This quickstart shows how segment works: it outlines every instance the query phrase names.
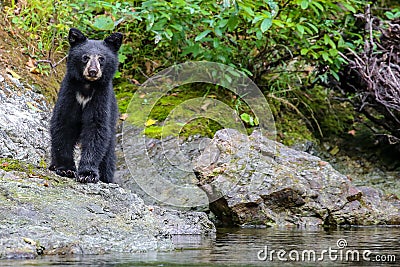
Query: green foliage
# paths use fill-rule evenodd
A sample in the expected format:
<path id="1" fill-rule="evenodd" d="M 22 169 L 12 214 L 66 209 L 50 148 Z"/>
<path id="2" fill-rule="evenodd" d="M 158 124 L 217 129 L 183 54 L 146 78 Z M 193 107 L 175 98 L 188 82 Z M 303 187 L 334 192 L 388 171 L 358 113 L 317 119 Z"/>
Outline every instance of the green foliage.
<path id="1" fill-rule="evenodd" d="M 349 34 L 354 22 L 352 14 L 364 7 L 365 1 L 345 0 L 334 2 L 326 0 L 311 1 L 307 0 L 277 1 L 268 0 L 258 1 L 243 0 L 239 1 L 206 1 L 194 0 L 189 3 L 181 0 L 167 1 L 145 0 L 137 8 L 138 14 L 146 24 L 145 30 L 150 33 L 150 38 L 156 44 L 155 49 L 164 52 L 168 50 L 168 58 L 178 62 L 186 60 L 205 60 L 229 64 L 245 71 L 253 76 L 255 80 L 259 80 L 265 73 L 275 69 L 283 69 L 287 67 L 288 62 L 293 61 L 296 69 L 303 69 L 307 64 L 316 65 L 322 64 L 329 66 L 329 72 L 336 77 L 343 60 L 338 53 L 348 47 L 354 47 L 358 44 L 344 40 L 344 36 Z M 362 37 L 358 35 L 358 41 L 362 42 Z"/>
<path id="2" fill-rule="evenodd" d="M 348 48 L 355 50 L 363 45 L 363 34 L 357 27 L 354 13 L 362 13 L 368 1 L 362 0 L 340 0 L 336 1 L 322 0 L 262 0 L 258 1 L 240 0 L 207 1 L 195 0 L 131 0 L 127 1 L 95 0 L 49 1 L 35 0 L 29 2 L 15 15 L 16 6 L 7 7 L 7 16 L 13 28 L 21 30 L 21 36 L 27 36 L 33 52 L 42 56 L 48 55 L 52 51 L 61 51 L 66 45 L 66 35 L 70 27 L 77 27 L 93 38 L 100 38 L 113 31 L 121 31 L 124 35 L 124 43 L 120 50 L 119 59 L 121 65 L 120 72 L 116 73 L 116 78 L 133 79 L 142 82 L 159 70 L 189 60 L 203 60 L 224 63 L 237 68 L 250 76 L 267 95 L 274 96 L 274 114 L 277 119 L 282 110 L 294 110 L 309 118 L 316 132 L 320 132 L 319 122 L 323 122 L 318 113 L 319 106 L 311 103 L 328 104 L 319 99 L 319 94 L 311 90 L 317 82 L 326 82 L 330 76 L 338 79 L 338 72 L 344 61 L 339 52 L 344 52 Z M 250 127 L 258 125 L 257 118 L 240 103 L 240 99 L 232 95 L 231 106 L 235 108 L 243 121 Z M 132 87 L 125 87 L 118 90 L 121 112 L 126 108 L 129 97 L 132 93 Z M 398 10 L 387 11 L 385 16 L 398 17 Z M 168 106 L 161 103 L 161 107 Z"/>
<path id="3" fill-rule="evenodd" d="M 18 6 L 14 3 L 17 1 L 12 1 L 12 5 L 4 8 L 6 17 L 10 20 L 13 26 L 9 29 L 23 40 L 31 56 L 47 56 L 50 51 L 55 52 L 59 52 L 65 42 L 63 37 L 66 31 L 72 26 L 71 22 L 67 19 L 70 15 L 72 10 L 68 7 L 68 1 L 63 0 L 53 1 L 49 1 L 33 0 L 26 4 L 26 6 Z"/>
<path id="4" fill-rule="evenodd" d="M 32 33 L 37 41 L 38 49 L 44 53 L 54 49 L 59 49 L 65 43 L 64 38 L 69 27 L 75 26 L 94 37 L 117 29 L 125 34 L 125 47 L 121 51 L 120 59 L 126 70 L 136 67 L 144 68 L 144 63 L 153 60 L 158 61 L 155 68 L 147 68 L 145 72 L 150 75 L 157 67 L 164 67 L 173 63 L 191 60 L 205 60 L 233 65 L 251 75 L 257 80 L 273 69 L 284 69 L 291 60 L 297 69 L 303 69 L 307 64 L 316 65 L 328 65 L 330 74 L 335 76 L 343 61 L 338 52 L 361 43 L 362 37 L 351 33 L 354 22 L 352 14 L 363 9 L 366 1 L 352 0 L 342 0 L 334 2 L 326 0 L 296 0 L 280 1 L 266 0 L 260 1 L 240 0 L 209 1 L 193 0 L 189 2 L 183 0 L 161 1 L 157 0 L 116 2 L 112 1 L 77 0 L 71 1 L 58 0 L 48 1 L 35 0 L 28 3 L 20 12 L 18 16 L 11 15 L 16 7 L 8 7 L 8 14 L 13 24 L 25 32 Z M 345 40 L 343 36 L 351 36 L 351 41 Z"/>
<path id="5" fill-rule="evenodd" d="M 396 8 L 390 11 L 387 11 L 385 12 L 385 16 L 390 20 L 392 20 L 400 18 L 400 8 Z"/>

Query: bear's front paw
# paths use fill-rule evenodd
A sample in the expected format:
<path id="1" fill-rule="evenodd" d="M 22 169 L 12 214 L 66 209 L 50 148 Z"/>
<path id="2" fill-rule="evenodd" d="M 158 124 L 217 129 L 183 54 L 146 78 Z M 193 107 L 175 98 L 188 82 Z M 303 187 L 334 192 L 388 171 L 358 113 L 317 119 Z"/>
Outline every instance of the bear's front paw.
<path id="1" fill-rule="evenodd" d="M 85 183 L 97 183 L 99 180 L 99 175 L 97 171 L 80 171 L 77 176 L 76 179 L 78 182 Z"/>
<path id="2" fill-rule="evenodd" d="M 53 165 L 50 165 L 48 169 L 51 171 L 56 171 L 56 165 L 52 164 Z"/>
<path id="3" fill-rule="evenodd" d="M 69 170 L 56 169 L 56 171 L 55 171 L 57 175 L 70 178 L 75 178 L 76 176 L 76 171 L 74 170 L 67 169 Z"/>
<path id="4" fill-rule="evenodd" d="M 53 165 L 51 165 L 48 170 L 55 171 L 56 174 L 63 177 L 74 178 L 76 177 L 76 170 L 77 169 L 73 168 L 57 167 Z"/>

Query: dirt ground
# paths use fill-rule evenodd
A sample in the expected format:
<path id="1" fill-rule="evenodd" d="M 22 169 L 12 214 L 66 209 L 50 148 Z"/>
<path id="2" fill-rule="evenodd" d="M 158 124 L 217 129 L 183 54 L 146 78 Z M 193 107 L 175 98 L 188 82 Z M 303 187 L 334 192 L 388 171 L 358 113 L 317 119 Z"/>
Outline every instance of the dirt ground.
<path id="1" fill-rule="evenodd" d="M 36 60 L 48 60 L 48 58 L 39 58 L 31 53 L 32 49 L 24 43 L 30 43 L 34 44 L 36 40 L 30 40 L 19 34 L 17 29 L 13 29 L 1 12 L 0 14 L 0 75 L 5 78 L 10 85 L 15 83 L 9 78 L 12 77 L 20 82 L 24 84 L 34 85 L 36 90 L 45 95 L 50 102 L 54 101 L 62 78 L 65 72 L 65 61 L 52 70 L 47 65 L 47 73 L 40 73 L 39 69 L 35 66 Z M 63 55 L 57 55 L 56 58 L 51 58 L 51 62 L 56 62 L 61 59 Z M 48 63 L 41 63 L 45 65 Z"/>

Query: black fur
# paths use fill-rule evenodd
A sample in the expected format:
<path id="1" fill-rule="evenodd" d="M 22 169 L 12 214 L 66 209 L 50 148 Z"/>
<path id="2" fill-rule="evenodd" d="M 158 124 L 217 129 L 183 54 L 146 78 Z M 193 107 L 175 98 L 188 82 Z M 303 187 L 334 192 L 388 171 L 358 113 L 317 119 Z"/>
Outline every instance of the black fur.
<path id="1" fill-rule="evenodd" d="M 117 104 L 113 90 L 112 79 L 118 67 L 118 58 L 117 54 L 122 42 L 122 34 L 114 33 L 103 41 L 87 39 L 79 30 L 71 28 L 69 34 L 70 49 L 67 60 L 67 71 L 62 83 L 50 123 L 51 143 L 51 154 L 52 160 L 50 169 L 55 171 L 58 175 L 75 178 L 80 182 L 96 182 L 100 180 L 107 183 L 113 182 L 115 166 L 115 127 L 118 114 Z M 73 158 L 74 148 L 77 143 L 81 143 L 81 159 L 77 170 Z M 84 71 L 87 66 L 90 74 L 85 76 Z M 95 58 L 89 67 L 88 58 Z M 80 97 L 76 97 L 78 92 Z"/>

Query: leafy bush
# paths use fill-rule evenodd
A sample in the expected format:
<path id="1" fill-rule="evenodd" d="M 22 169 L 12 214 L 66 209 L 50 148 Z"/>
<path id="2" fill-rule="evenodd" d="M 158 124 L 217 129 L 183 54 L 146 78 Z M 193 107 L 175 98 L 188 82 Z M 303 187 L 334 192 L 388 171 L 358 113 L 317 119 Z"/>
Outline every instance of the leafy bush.
<path id="1" fill-rule="evenodd" d="M 364 6 L 362 1 L 344 0 L 335 3 L 327 0 L 311 1 L 307 0 L 275 1 L 268 0 L 260 1 L 224 1 L 220 4 L 214 1 L 191 1 L 190 6 L 184 1 L 161 1 L 152 0 L 142 2 L 140 9 L 140 16 L 146 21 L 146 31 L 152 33 L 152 38 L 157 45 L 156 49 L 168 48 L 177 62 L 185 59 L 214 61 L 233 65 L 252 74 L 257 81 L 264 74 L 278 67 L 290 68 L 287 63 L 296 58 L 293 68 L 298 69 L 301 60 L 329 65 L 331 74 L 335 75 L 342 61 L 337 52 L 349 46 L 355 46 L 345 41 L 343 36 L 349 33 L 354 22 L 351 15 Z"/>
<path id="2" fill-rule="evenodd" d="M 331 76 L 338 78 L 337 74 L 344 60 L 339 53 L 349 47 L 355 50 L 363 44 L 363 38 L 356 27 L 354 13 L 361 12 L 368 1 L 362 0 L 340 0 L 336 1 L 322 0 L 229 0 L 213 1 L 191 0 L 160 0 L 99 1 L 91 0 L 87 1 L 77 0 L 68 1 L 60 0 L 46 1 L 34 0 L 21 7 L 20 13 L 15 17 L 16 6 L 9 7 L 7 14 L 13 25 L 25 32 L 33 34 L 40 52 L 37 57 L 49 55 L 49 51 L 59 51 L 64 47 L 68 28 L 72 26 L 77 27 L 92 37 L 97 37 L 118 30 L 126 36 L 120 52 L 121 72 L 118 77 L 132 78 L 143 81 L 157 71 L 173 64 L 191 60 L 205 60 L 223 63 L 236 67 L 250 76 L 274 102 L 278 100 L 290 109 L 312 118 L 317 124 L 318 112 L 308 104 L 315 99 L 312 89 L 317 82 L 324 82 Z M 245 115 L 241 115 L 244 121 L 251 124 L 251 120 Z"/>
<path id="3" fill-rule="evenodd" d="M 154 68 L 188 60 L 205 60 L 224 63 L 240 68 L 258 80 L 265 74 L 274 69 L 284 68 L 289 71 L 304 70 L 304 65 L 328 65 L 330 73 L 335 76 L 343 60 L 337 52 L 349 46 L 353 47 L 362 41 L 361 35 L 349 42 L 343 36 L 353 37 L 351 31 L 354 25 L 353 13 L 363 9 L 366 1 L 352 0 L 341 0 L 334 2 L 326 0 L 295 0 L 281 1 L 265 0 L 261 1 L 239 0 L 207 1 L 198 0 L 186 1 L 182 0 L 162 1 L 157 0 L 116 2 L 110 1 L 67 1 L 61 0 L 45 1 L 35 0 L 20 8 L 19 16 L 11 16 L 16 7 L 8 9 L 13 24 L 39 39 L 38 48 L 44 51 L 59 48 L 53 44 L 55 40 L 59 45 L 64 44 L 63 39 L 69 27 L 75 26 L 94 36 L 117 29 L 126 34 L 128 41 L 121 53 L 121 61 L 137 59 L 137 54 L 148 60 L 155 60 Z M 147 72 L 155 70 L 148 66 Z"/>

